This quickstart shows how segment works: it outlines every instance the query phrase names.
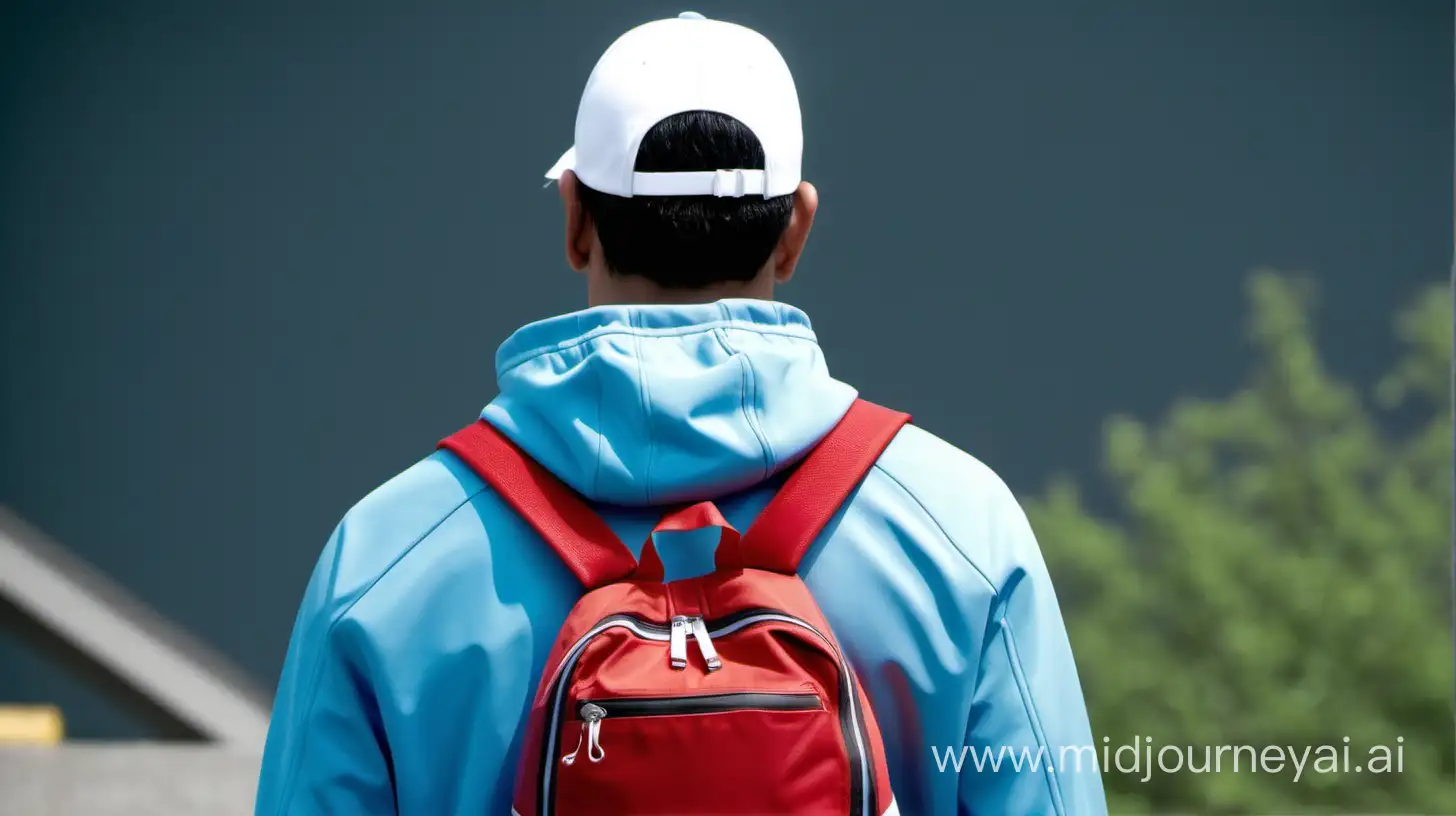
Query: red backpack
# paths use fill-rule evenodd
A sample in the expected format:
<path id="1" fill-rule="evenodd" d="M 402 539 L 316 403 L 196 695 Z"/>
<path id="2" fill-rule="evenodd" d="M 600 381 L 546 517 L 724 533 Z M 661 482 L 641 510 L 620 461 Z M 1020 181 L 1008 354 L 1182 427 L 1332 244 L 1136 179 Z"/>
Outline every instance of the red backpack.
<path id="1" fill-rule="evenodd" d="M 796 575 L 799 560 L 909 417 L 860 400 L 799 465 L 742 537 L 709 501 L 670 510 L 652 533 L 719 528 L 714 573 L 667 583 L 651 535 L 638 562 L 585 501 L 482 420 L 440 443 L 470 465 L 549 544 L 588 590 L 570 612 L 553 647 L 531 709 L 513 801 L 514 816 L 691 814 L 884 816 L 896 812 L 880 734 L 863 689 L 806 586 Z"/>

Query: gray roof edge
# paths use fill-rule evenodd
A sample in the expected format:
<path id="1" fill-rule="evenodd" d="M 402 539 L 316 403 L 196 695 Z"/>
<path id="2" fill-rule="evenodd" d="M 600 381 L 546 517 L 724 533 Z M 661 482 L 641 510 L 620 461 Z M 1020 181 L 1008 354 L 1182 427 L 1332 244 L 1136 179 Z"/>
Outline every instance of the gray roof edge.
<path id="1" fill-rule="evenodd" d="M 57 635 L 62 637 L 208 738 L 260 750 L 266 731 L 271 700 L 249 677 L 224 656 L 168 620 L 93 567 L 81 560 L 4 505 L 0 505 L 0 593 Z"/>

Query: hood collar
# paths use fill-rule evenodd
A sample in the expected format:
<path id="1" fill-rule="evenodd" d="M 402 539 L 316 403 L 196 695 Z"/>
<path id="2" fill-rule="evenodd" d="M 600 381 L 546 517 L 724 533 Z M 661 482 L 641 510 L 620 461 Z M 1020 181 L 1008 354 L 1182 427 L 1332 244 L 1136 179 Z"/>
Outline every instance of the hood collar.
<path id="1" fill-rule="evenodd" d="M 854 389 L 830 376 L 808 316 L 784 303 L 731 298 L 707 304 L 602 306 L 538 321 L 516 331 L 496 352 L 499 395 L 481 414 L 549 470 L 590 500 L 621 505 L 650 505 L 712 498 L 758 483 L 799 459 L 838 422 L 857 395 Z"/>

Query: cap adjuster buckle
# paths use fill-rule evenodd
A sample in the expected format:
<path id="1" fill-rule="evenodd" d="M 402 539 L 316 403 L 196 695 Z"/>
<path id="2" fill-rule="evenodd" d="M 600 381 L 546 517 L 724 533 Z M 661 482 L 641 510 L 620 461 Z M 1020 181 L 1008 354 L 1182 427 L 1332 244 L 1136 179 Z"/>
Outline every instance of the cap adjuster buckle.
<path id="1" fill-rule="evenodd" d="M 741 197 L 745 195 L 746 183 L 744 171 L 737 169 L 733 170 L 716 170 L 713 186 L 713 195 L 719 197 Z"/>

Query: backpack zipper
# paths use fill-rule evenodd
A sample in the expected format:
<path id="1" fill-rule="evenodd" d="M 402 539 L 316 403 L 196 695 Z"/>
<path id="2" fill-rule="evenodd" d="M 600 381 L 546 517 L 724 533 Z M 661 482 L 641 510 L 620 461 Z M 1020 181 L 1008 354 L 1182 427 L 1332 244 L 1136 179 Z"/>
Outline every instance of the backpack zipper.
<path id="1" fill-rule="evenodd" d="M 550 713 L 547 719 L 541 770 L 538 812 L 547 816 L 555 814 L 555 803 L 552 796 L 554 779 L 557 736 L 566 687 L 566 681 L 585 647 L 598 635 L 615 628 L 626 629 L 641 639 L 667 642 L 669 637 L 670 628 L 638 619 L 629 615 L 619 614 L 605 617 L 585 633 L 572 645 L 555 669 L 548 690 Z"/>
<path id="2" fill-rule="evenodd" d="M 691 618 L 684 616 L 677 616 L 671 619 L 670 645 L 669 649 L 670 655 L 670 664 L 673 669 L 682 670 L 686 668 L 687 662 L 686 642 L 688 632 L 691 626 Z"/>
<path id="3" fill-rule="evenodd" d="M 786 623 L 803 629 L 817 636 L 835 656 L 840 668 L 840 714 L 841 726 L 851 767 L 850 790 L 850 816 L 879 816 L 873 813 L 876 783 L 868 748 L 868 731 L 861 714 L 853 670 L 834 642 L 808 622 L 788 614 L 769 609 L 750 609 L 716 620 L 709 630 L 719 637 L 730 635 L 750 626 L 768 622 Z M 860 774 L 853 774 L 857 765 Z"/>
<path id="4" fill-rule="evenodd" d="M 608 713 L 599 706 L 588 703 L 581 706 L 580 715 L 583 725 L 583 733 L 579 738 L 576 748 L 569 754 L 561 759 L 564 765 L 572 765 L 581 749 L 582 737 L 588 737 L 588 758 L 593 762 L 599 762 L 606 756 L 600 745 L 600 731 L 601 721 Z"/>
<path id="5" fill-rule="evenodd" d="M 814 710 L 822 708 L 818 694 L 811 692 L 729 692 L 667 697 L 630 697 L 588 700 L 582 700 L 579 710 L 581 718 L 585 721 L 592 717 L 599 719 L 609 714 L 617 718 L 706 714 L 753 710 L 782 711 Z"/>
<path id="6" fill-rule="evenodd" d="M 565 693 L 569 679 L 582 651 L 597 635 L 614 628 L 624 628 L 643 639 L 668 642 L 674 667 L 678 640 L 685 665 L 685 639 L 691 629 L 712 671 L 714 662 L 721 666 L 711 641 L 713 636 L 724 637 L 760 623 L 780 622 L 802 629 L 818 637 L 830 650 L 839 664 L 840 684 L 840 723 L 851 767 L 851 816 L 873 816 L 875 780 L 867 748 L 868 739 L 855 691 L 853 672 L 846 659 L 830 639 L 809 623 L 791 615 L 769 609 L 750 609 L 708 623 L 699 618 L 681 618 L 686 626 L 675 627 L 680 618 L 674 618 L 668 626 L 647 622 L 626 614 L 609 616 L 596 624 L 573 644 L 555 670 L 549 687 L 550 713 L 547 719 L 541 773 L 538 810 L 545 816 L 555 816 L 554 792 L 556 740 L 565 706 Z M 592 724 L 587 724 L 588 752 L 591 758 Z M 599 752 L 600 720 L 606 715 L 604 709 L 595 724 Z M 701 638 L 695 631 L 701 626 Z"/>
<path id="7" fill-rule="evenodd" d="M 722 663 L 714 647 L 705 622 L 701 617 L 689 616 L 674 616 L 671 621 L 669 640 L 670 665 L 677 670 L 685 670 L 687 663 L 687 639 L 690 634 L 696 643 L 709 672 L 715 671 L 722 667 Z"/>
<path id="8" fill-rule="evenodd" d="M 602 721 L 609 715 L 617 719 L 626 718 L 696 715 L 748 711 L 810 711 L 823 709 L 818 695 L 812 692 L 800 693 L 731 692 L 711 694 L 648 698 L 642 697 L 582 700 L 578 710 L 582 725 L 582 734 L 575 749 L 561 760 L 564 765 L 573 765 L 584 741 L 587 745 L 589 761 L 599 762 L 606 756 L 601 741 Z"/>
<path id="9" fill-rule="evenodd" d="M 691 626 L 693 635 L 709 672 L 715 671 L 722 667 L 722 663 L 714 647 L 705 621 L 700 616 L 692 619 Z"/>

